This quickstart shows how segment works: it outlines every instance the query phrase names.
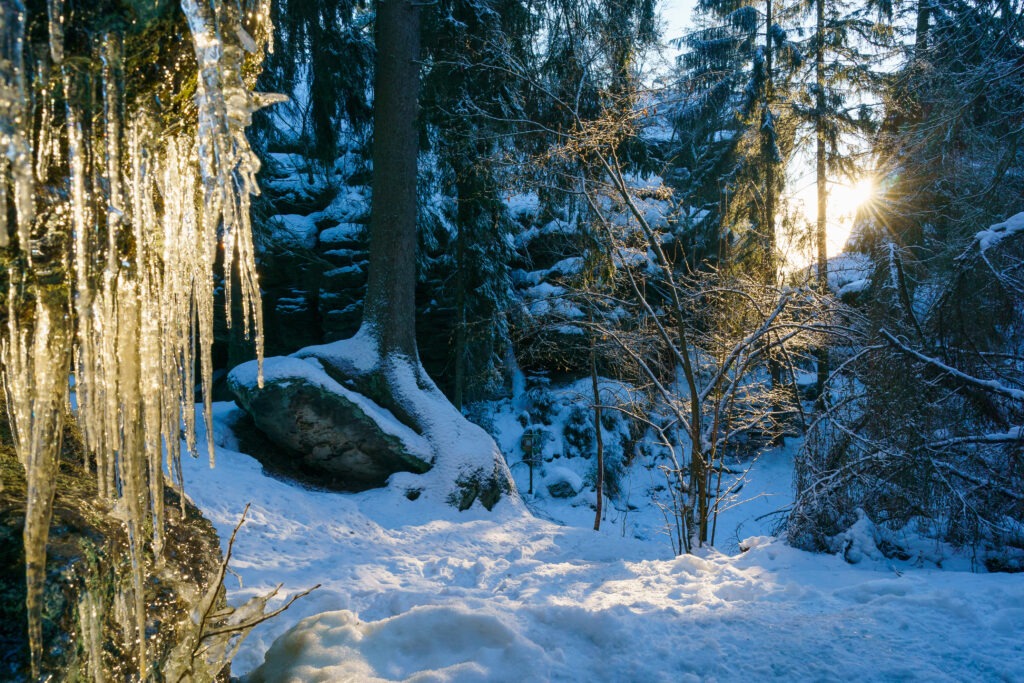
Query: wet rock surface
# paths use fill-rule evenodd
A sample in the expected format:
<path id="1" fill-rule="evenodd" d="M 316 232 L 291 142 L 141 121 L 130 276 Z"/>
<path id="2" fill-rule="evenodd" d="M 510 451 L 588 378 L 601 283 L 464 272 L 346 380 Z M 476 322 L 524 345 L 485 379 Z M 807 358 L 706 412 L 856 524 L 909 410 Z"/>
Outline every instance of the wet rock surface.
<path id="1" fill-rule="evenodd" d="M 62 681 L 93 680 L 129 680 L 137 669 L 134 620 L 127 605 L 133 596 L 132 568 L 126 526 L 115 514 L 110 504 L 98 497 L 95 477 L 83 464 L 84 457 L 73 426 L 66 429 L 48 548 L 43 613 L 43 678 Z M 144 554 L 153 574 L 145 589 L 148 673 L 161 672 L 171 657 L 180 657 L 182 645 L 191 629 L 191 612 L 196 600 L 216 577 L 221 558 L 219 540 L 213 527 L 189 501 L 183 505 L 177 492 L 165 487 L 167 523 L 162 562 L 155 568 L 151 551 Z M 25 569 L 22 539 L 25 517 L 25 473 L 11 446 L 5 423 L 0 429 L 0 645 L 0 681 L 30 681 L 25 604 Z M 219 675 L 226 681 L 228 672 L 225 668 Z"/>

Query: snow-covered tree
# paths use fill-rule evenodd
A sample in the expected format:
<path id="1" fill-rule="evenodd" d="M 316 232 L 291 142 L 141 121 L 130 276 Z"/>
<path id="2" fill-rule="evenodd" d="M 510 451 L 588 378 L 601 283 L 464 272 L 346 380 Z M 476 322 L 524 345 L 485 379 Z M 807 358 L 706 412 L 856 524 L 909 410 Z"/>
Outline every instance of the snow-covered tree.
<path id="1" fill-rule="evenodd" d="M 746 253 L 731 255 L 731 263 L 743 259 L 771 282 L 777 277 L 776 251 L 782 189 L 785 183 L 785 168 L 793 149 L 794 123 L 790 107 L 793 100 L 792 79 L 803 56 L 784 27 L 792 20 L 795 8 L 772 0 L 741 2 L 706 0 L 697 5 L 709 18 L 681 42 L 686 49 L 680 60 L 681 103 L 674 124 L 684 146 L 680 160 L 691 165 L 683 176 L 685 186 L 701 200 L 699 206 L 709 204 L 719 222 L 718 235 L 704 238 L 703 251 L 721 258 L 733 239 L 743 239 Z M 701 119 L 715 122 L 708 127 Z"/>
<path id="2" fill-rule="evenodd" d="M 1024 287 L 1019 273 L 1024 236 L 1024 213 L 975 234 L 948 272 L 930 280 L 930 290 L 937 295 L 924 312 L 911 321 L 904 315 L 899 270 L 892 262 L 879 264 L 872 289 L 878 299 L 891 298 L 892 304 L 868 307 L 869 315 L 859 323 L 864 338 L 833 376 L 835 401 L 811 429 L 797 468 L 797 500 L 789 518 L 790 539 L 802 548 L 841 550 L 842 533 L 864 515 L 885 532 L 892 552 L 900 553 L 899 534 L 919 534 L 969 548 L 991 569 L 1020 569 L 1024 561 L 1024 483 L 1019 459 L 1024 438 L 1024 364 L 1020 348 Z"/>

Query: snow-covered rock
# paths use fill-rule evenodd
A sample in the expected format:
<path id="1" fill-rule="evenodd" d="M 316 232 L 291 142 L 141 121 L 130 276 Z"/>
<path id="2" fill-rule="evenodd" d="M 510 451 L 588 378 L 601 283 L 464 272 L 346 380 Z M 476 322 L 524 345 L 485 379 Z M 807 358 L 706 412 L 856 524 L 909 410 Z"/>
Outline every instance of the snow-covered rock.
<path id="1" fill-rule="evenodd" d="M 570 469 L 563 467 L 553 467 L 548 469 L 544 484 L 549 495 L 555 498 L 571 498 L 578 494 L 583 488 L 583 482 L 580 476 L 575 472 Z"/>
<path id="2" fill-rule="evenodd" d="M 869 286 L 872 271 L 874 266 L 869 255 L 856 252 L 845 252 L 829 259 L 828 264 L 828 282 L 830 289 L 840 297 L 846 296 L 861 292 Z"/>
<path id="3" fill-rule="evenodd" d="M 306 249 L 311 249 L 316 247 L 318 230 L 313 217 L 295 214 L 274 215 L 270 220 L 274 238 L 280 243 L 297 246 Z"/>
<path id="4" fill-rule="evenodd" d="M 325 245 L 332 245 L 357 242 L 366 230 L 366 226 L 358 223 L 340 223 L 335 226 L 322 231 L 319 236 L 320 242 Z"/>
<path id="5" fill-rule="evenodd" d="M 262 454 L 264 463 L 272 468 L 316 478 L 317 482 L 329 488 L 344 490 L 359 490 L 384 485 L 390 476 L 398 472 L 425 472 L 430 468 L 431 450 L 423 438 L 401 423 L 388 411 L 363 396 L 346 389 L 313 364 L 299 359 L 276 357 L 265 360 L 265 380 L 263 389 L 258 387 L 255 361 L 238 366 L 229 374 L 228 385 L 238 402 L 252 417 L 256 425 L 283 452 Z"/>

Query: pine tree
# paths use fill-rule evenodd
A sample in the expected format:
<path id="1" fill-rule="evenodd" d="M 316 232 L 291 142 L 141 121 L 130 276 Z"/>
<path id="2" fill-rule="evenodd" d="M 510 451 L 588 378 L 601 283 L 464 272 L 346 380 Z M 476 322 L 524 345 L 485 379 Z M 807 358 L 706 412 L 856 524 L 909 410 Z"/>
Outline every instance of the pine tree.
<path id="1" fill-rule="evenodd" d="M 863 172 L 849 154 L 850 148 L 872 131 L 873 122 L 866 110 L 867 99 L 879 91 L 881 79 L 865 49 L 874 46 L 883 48 L 888 41 L 887 32 L 870 19 L 870 8 L 854 7 L 847 3 L 810 0 L 805 7 L 806 13 L 813 14 L 814 28 L 806 42 L 805 50 L 813 56 L 804 72 L 805 87 L 794 105 L 799 119 L 813 129 L 815 178 L 817 197 L 817 208 L 814 227 L 814 242 L 816 246 L 816 275 L 819 291 L 828 292 L 828 255 L 827 251 L 828 189 L 830 178 L 855 179 Z M 828 349 L 819 349 L 817 363 L 817 391 L 821 393 L 828 375 Z"/>
<path id="2" fill-rule="evenodd" d="M 789 106 L 793 99 L 792 78 L 803 57 L 782 26 L 792 16 L 792 8 L 780 7 L 777 0 L 758 0 L 740 3 L 718 0 L 702 0 L 697 8 L 713 18 L 684 39 L 686 50 L 680 61 L 684 103 L 676 123 L 676 130 L 696 130 L 700 136 L 686 135 L 690 151 L 681 158 L 703 162 L 689 172 L 689 187 L 706 202 L 716 191 L 719 239 L 705 240 L 705 249 L 716 248 L 707 242 L 727 241 L 730 232 L 746 240 L 748 261 L 770 281 L 776 280 L 776 237 L 780 199 L 784 184 L 784 169 L 793 147 L 793 123 Z M 692 122 L 709 115 L 715 126 L 693 129 Z M 698 170 L 703 175 L 693 179 L 693 170 Z"/>

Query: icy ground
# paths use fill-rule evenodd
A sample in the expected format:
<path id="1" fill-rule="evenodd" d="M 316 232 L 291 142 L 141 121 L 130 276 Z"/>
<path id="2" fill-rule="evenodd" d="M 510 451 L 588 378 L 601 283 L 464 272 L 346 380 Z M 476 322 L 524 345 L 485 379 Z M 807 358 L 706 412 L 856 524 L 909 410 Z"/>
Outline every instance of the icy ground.
<path id="1" fill-rule="evenodd" d="M 237 538 L 232 566 L 238 577 L 229 580 L 230 600 L 239 601 L 283 582 L 285 594 L 320 584 L 324 585 L 279 617 L 257 628 L 234 661 L 234 675 L 247 674 L 260 665 L 272 643 L 300 620 L 317 614 L 272 647 L 260 681 L 556 681 L 821 680 L 1024 681 L 1024 576 L 980 574 L 869 560 L 852 566 L 839 557 L 807 554 L 760 535 L 747 542 L 748 551 L 732 556 L 713 551 L 674 559 L 664 536 L 641 540 L 621 537 L 628 524 L 607 522 L 600 534 L 584 527 L 560 526 L 527 513 L 521 506 L 503 502 L 492 513 L 425 506 L 385 492 L 348 495 L 312 491 L 265 476 L 256 460 L 230 449 L 233 440 L 220 421 L 233 407 L 217 405 L 219 450 L 213 471 L 203 459 L 185 462 L 186 490 L 216 526 L 225 544 L 246 503 L 251 502 L 250 519 Z M 748 489 L 777 487 L 786 468 L 766 462 L 762 481 L 753 470 Z M 753 517 L 738 508 L 732 522 L 753 530 Z"/>

